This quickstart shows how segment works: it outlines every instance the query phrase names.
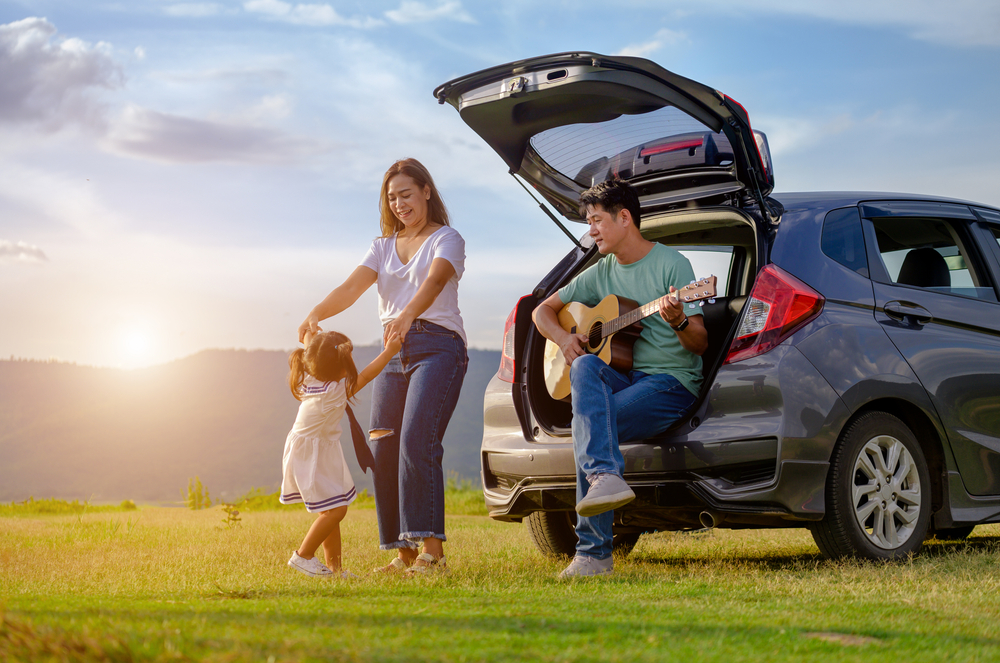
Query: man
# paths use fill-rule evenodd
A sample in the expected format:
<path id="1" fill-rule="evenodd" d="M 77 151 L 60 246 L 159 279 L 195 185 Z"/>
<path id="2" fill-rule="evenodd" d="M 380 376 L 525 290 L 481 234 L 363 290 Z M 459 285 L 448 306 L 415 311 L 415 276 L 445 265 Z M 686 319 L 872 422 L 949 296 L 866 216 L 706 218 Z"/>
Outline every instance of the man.
<path id="1" fill-rule="evenodd" d="M 643 306 L 696 280 L 690 262 L 676 250 L 645 239 L 640 232 L 640 208 L 638 196 L 628 183 L 614 178 L 582 193 L 579 212 L 586 217 L 590 234 L 603 258 L 538 305 L 532 318 L 540 333 L 560 347 L 569 366 L 573 411 L 572 428 L 577 474 L 577 548 L 572 563 L 560 574 L 560 578 L 611 574 L 613 569 L 612 550 L 613 511 L 636 497 L 622 477 L 624 460 L 618 443 L 647 438 L 662 432 L 686 413 L 696 398 L 701 380 L 701 356 L 707 348 L 708 338 L 700 308 L 686 308 L 674 298 L 666 298 L 657 315 L 644 318 L 641 334 L 633 348 L 633 368 L 624 375 L 583 349 L 588 340 L 586 334 L 566 332 L 558 323 L 557 315 L 564 305 L 574 301 L 593 307 L 610 293 L 631 299 Z"/>

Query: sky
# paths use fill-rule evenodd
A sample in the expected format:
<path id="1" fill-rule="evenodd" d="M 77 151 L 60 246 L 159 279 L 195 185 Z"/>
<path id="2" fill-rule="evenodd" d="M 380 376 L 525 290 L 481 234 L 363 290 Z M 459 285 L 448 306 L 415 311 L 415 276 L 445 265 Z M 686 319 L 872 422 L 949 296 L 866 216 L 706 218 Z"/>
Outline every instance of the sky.
<path id="1" fill-rule="evenodd" d="M 292 349 L 306 313 L 357 266 L 378 231 L 378 194 L 383 172 L 398 158 L 415 157 L 430 168 L 468 251 L 459 299 L 471 348 L 500 348 L 506 315 L 572 245 L 508 173 L 504 163 L 431 90 L 450 79 L 510 61 L 567 50 L 639 56 L 726 93 L 746 107 L 755 128 L 769 135 L 777 191 L 858 190 L 928 193 L 1000 205 L 1000 4 L 992 0 L 632 0 L 571 2 L 440 0 L 337 1 L 221 0 L 215 2 L 62 0 L 0 0 L 0 358 L 55 359 L 87 365 L 133 368 L 171 361 L 209 348 Z M 324 323 L 364 345 L 381 337 L 374 287 L 348 311 Z"/>

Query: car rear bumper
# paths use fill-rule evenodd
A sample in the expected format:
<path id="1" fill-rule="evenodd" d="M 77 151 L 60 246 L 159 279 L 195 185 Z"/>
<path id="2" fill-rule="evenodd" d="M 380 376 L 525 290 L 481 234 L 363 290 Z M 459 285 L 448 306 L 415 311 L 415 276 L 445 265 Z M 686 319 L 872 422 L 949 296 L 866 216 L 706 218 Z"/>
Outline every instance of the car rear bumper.
<path id="1" fill-rule="evenodd" d="M 657 529 L 679 529 L 701 526 L 706 511 L 714 523 L 733 527 L 788 526 L 821 519 L 825 512 L 825 487 L 830 455 L 841 423 L 849 414 L 837 394 L 794 347 L 784 346 L 760 357 L 720 369 L 707 397 L 687 422 L 655 439 L 622 445 L 626 479 L 637 495 L 635 501 L 616 511 L 616 522 Z M 482 450 L 482 478 L 485 500 L 491 518 L 516 522 L 536 511 L 572 510 L 575 505 L 575 475 L 572 445 L 569 437 L 554 437 L 537 430 L 530 441 L 513 409 L 512 385 L 495 379 L 486 390 L 486 425 Z M 782 381 L 798 384 L 796 389 L 781 390 Z"/>

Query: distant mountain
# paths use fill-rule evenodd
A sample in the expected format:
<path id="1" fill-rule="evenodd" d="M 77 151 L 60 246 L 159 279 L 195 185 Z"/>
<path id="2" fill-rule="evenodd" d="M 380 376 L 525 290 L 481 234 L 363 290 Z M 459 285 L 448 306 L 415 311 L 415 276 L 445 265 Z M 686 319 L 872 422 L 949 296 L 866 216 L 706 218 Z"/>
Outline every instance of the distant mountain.
<path id="1" fill-rule="evenodd" d="M 164 365 L 130 371 L 34 361 L 0 360 L 0 501 L 23 500 L 30 496 L 115 501 L 126 499 L 148 502 L 178 501 L 190 478 L 198 476 L 214 498 L 232 499 L 257 486 L 276 491 L 281 482 L 281 451 L 299 405 L 287 387 L 287 353 L 279 351 L 208 350 Z M 470 364 L 456 412 L 445 436 L 444 470 L 478 482 L 484 390 L 499 365 L 500 351 L 469 350 Z M 371 490 L 371 474 L 360 474 L 349 439 L 343 446 L 358 487 Z M 370 411 L 370 385 L 359 393 L 355 413 L 366 430 Z M 376 347 L 357 347 L 354 360 L 362 368 L 379 352 Z"/>

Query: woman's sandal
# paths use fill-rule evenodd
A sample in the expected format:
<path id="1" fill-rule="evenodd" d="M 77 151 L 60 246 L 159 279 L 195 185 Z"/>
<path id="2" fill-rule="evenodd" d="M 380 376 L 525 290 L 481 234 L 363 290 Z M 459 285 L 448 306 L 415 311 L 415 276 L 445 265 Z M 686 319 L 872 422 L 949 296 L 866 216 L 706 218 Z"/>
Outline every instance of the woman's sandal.
<path id="1" fill-rule="evenodd" d="M 402 559 L 397 556 L 387 565 L 383 567 L 379 567 L 373 570 L 373 573 L 380 574 L 394 574 L 404 572 L 408 569 L 407 565 Z"/>
<path id="2" fill-rule="evenodd" d="M 407 573 L 411 575 L 447 572 L 446 560 L 443 554 L 439 559 L 430 554 L 425 552 L 418 555 L 413 565 L 407 569 Z"/>

